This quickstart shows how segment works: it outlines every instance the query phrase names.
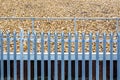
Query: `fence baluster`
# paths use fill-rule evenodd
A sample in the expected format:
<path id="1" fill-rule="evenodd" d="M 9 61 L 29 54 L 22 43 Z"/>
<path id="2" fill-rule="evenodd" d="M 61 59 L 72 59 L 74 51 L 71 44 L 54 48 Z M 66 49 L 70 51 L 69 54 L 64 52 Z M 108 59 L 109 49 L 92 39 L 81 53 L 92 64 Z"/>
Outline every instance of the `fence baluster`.
<path id="1" fill-rule="evenodd" d="M 24 73 L 23 72 L 24 68 L 23 65 L 24 67 L 23 60 L 23 39 L 24 33 L 23 35 L 23 30 L 21 30 L 20 35 L 20 59 L 21 57 L 20 62 L 20 80 L 24 80 Z"/>
<path id="2" fill-rule="evenodd" d="M 120 32 L 118 32 L 117 35 L 118 39 L 117 37 L 117 80 L 119 80 L 120 78 Z"/>
<path id="3" fill-rule="evenodd" d="M 71 80 L 71 33 L 68 33 L 68 54 L 69 52 L 68 57 L 69 55 L 68 60 L 68 80 Z"/>
<path id="4" fill-rule="evenodd" d="M 85 80 L 85 33 L 82 33 L 82 80 Z"/>
<path id="5" fill-rule="evenodd" d="M 17 67 L 16 54 L 16 34 L 15 30 L 13 34 L 14 38 L 14 80 L 17 80 Z"/>
<path id="6" fill-rule="evenodd" d="M 51 56 L 50 52 L 51 54 L 50 45 L 50 40 L 51 42 L 50 38 L 51 34 L 50 36 L 50 32 L 48 32 L 48 80 L 51 80 Z"/>
<path id="7" fill-rule="evenodd" d="M 96 33 L 96 80 L 99 80 L 99 33 Z"/>
<path id="8" fill-rule="evenodd" d="M 62 63 L 61 68 L 62 72 L 61 70 L 61 76 L 62 80 L 64 80 L 64 70 L 65 72 L 64 67 L 64 33 L 62 31 L 61 38 L 61 47 L 62 51 L 61 55 Z"/>
<path id="9" fill-rule="evenodd" d="M 106 33 L 104 33 L 103 36 L 103 80 L 106 80 Z"/>
<path id="10" fill-rule="evenodd" d="M 75 80 L 78 80 L 78 34 L 79 33 L 75 32 Z"/>
<path id="11" fill-rule="evenodd" d="M 31 68 L 30 55 L 30 32 L 28 30 L 28 34 L 26 35 L 28 35 L 27 40 L 28 52 L 28 59 L 27 63 L 29 64 L 27 64 L 27 68 L 28 76 L 27 74 L 28 80 L 31 80 Z"/>
<path id="12" fill-rule="evenodd" d="M 44 80 L 44 34 L 45 33 L 41 32 L 41 80 Z"/>
<path id="13" fill-rule="evenodd" d="M 113 33 L 111 33 L 110 36 L 110 80 L 113 80 Z"/>
<path id="14" fill-rule="evenodd" d="M 11 33 L 7 32 L 7 80 L 10 80 L 10 34 Z"/>
<path id="15" fill-rule="evenodd" d="M 58 80 L 58 62 L 57 58 L 58 58 L 57 50 L 58 46 L 57 45 L 58 39 L 58 35 L 55 31 L 54 38 L 54 44 L 55 42 L 54 49 L 55 56 L 54 67 L 54 80 Z"/>
<path id="16" fill-rule="evenodd" d="M 37 40 L 36 36 L 37 36 L 36 32 L 32 33 L 34 34 L 34 43 L 33 47 L 34 53 L 34 80 L 37 80 Z"/>
<path id="17" fill-rule="evenodd" d="M 92 33 L 90 33 L 89 36 L 89 80 L 92 80 Z"/>
<path id="18" fill-rule="evenodd" d="M 3 53 L 3 32 L 0 31 L 0 45 L 1 49 L 0 53 L 1 57 L 1 80 L 4 80 L 4 65 L 3 56 L 4 58 Z"/>

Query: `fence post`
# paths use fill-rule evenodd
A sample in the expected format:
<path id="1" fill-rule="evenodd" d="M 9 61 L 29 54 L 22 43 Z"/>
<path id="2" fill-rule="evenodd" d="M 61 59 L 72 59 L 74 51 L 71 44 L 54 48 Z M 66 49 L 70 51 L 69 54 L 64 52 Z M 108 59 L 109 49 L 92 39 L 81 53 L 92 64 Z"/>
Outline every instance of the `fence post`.
<path id="1" fill-rule="evenodd" d="M 96 33 L 96 80 L 99 80 L 99 33 Z"/>
<path id="2" fill-rule="evenodd" d="M 62 60 L 61 71 L 62 69 L 61 74 L 61 80 L 64 80 L 65 79 L 64 76 L 65 78 L 64 73 L 65 73 L 64 70 L 65 72 L 64 65 L 64 32 L 62 32 L 61 37 L 61 50 L 62 48 L 61 59 L 62 59 L 61 62 Z"/>
<path id="3" fill-rule="evenodd" d="M 106 33 L 104 33 L 103 36 L 103 80 L 106 80 Z"/>
<path id="4" fill-rule="evenodd" d="M 85 33 L 82 33 L 82 80 L 85 80 Z"/>
<path id="5" fill-rule="evenodd" d="M 28 75 L 28 80 L 31 80 L 31 68 L 30 55 L 30 32 L 28 31 L 27 37 L 28 35 L 27 40 L 28 52 L 28 59 L 27 64 L 28 62 L 27 67 L 28 65 L 27 70 L 28 74 L 27 77 Z"/>
<path id="6" fill-rule="evenodd" d="M 117 35 L 117 80 L 119 80 L 120 78 L 120 49 L 119 51 L 120 47 L 120 32 L 118 32 Z"/>
<path id="7" fill-rule="evenodd" d="M 50 49 L 51 45 L 50 47 L 51 40 L 50 37 L 51 35 L 49 31 L 48 34 L 48 80 L 51 80 L 51 56 L 50 52 L 51 53 Z"/>
<path id="8" fill-rule="evenodd" d="M 110 36 L 110 80 L 113 80 L 113 33 L 112 33 L 108 36 Z"/>
<path id="9" fill-rule="evenodd" d="M 0 51 L 1 63 L 0 62 L 1 72 L 0 79 L 3 80 L 4 80 L 4 65 L 3 56 L 4 58 L 3 53 L 3 33 L 4 32 L 0 31 Z"/>
<path id="10" fill-rule="evenodd" d="M 79 33 L 75 32 L 75 80 L 78 80 L 78 34 Z"/>
<path id="11" fill-rule="evenodd" d="M 21 30 L 20 35 L 20 59 L 21 57 L 20 62 L 20 80 L 24 80 L 24 73 L 23 72 L 24 68 L 23 65 L 24 67 L 23 60 L 23 37 L 24 33 L 23 30 Z"/>
<path id="12" fill-rule="evenodd" d="M 54 44 L 55 42 L 54 49 L 55 56 L 54 67 L 54 80 L 58 80 L 58 59 L 57 61 L 58 57 L 57 51 L 58 45 L 57 47 L 58 40 L 58 36 L 57 32 L 55 32 L 54 37 Z"/>
<path id="13" fill-rule="evenodd" d="M 92 80 L 92 33 L 90 33 L 89 36 L 89 80 Z"/>
<path id="14" fill-rule="evenodd" d="M 68 33 L 68 80 L 71 80 L 71 33 Z"/>
<path id="15" fill-rule="evenodd" d="M 16 54 L 16 32 L 15 30 L 13 34 L 14 38 L 14 80 L 17 80 L 17 67 Z"/>
<path id="16" fill-rule="evenodd" d="M 10 34 L 11 33 L 7 32 L 7 80 L 10 80 Z"/>
<path id="17" fill-rule="evenodd" d="M 45 33 L 41 32 L 41 80 L 44 80 L 44 34 Z"/>
<path id="18" fill-rule="evenodd" d="M 34 44 L 33 48 L 34 52 L 34 80 L 37 80 L 37 46 L 36 48 L 37 44 L 37 36 L 36 32 L 33 33 L 34 39 Z"/>

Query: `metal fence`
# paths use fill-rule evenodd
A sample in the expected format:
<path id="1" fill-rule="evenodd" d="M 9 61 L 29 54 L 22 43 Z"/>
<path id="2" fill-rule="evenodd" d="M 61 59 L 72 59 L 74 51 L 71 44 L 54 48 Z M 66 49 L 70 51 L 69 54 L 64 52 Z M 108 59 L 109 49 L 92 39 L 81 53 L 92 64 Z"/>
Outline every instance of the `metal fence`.
<path id="1" fill-rule="evenodd" d="M 39 80 L 38 78 L 39 77 L 38 74 L 42 74 L 40 76 L 41 80 L 45 80 L 45 72 L 44 74 L 45 66 L 45 61 L 47 61 L 47 74 L 48 80 L 49 80 L 53 79 L 51 78 L 52 74 L 54 80 L 65 80 L 65 61 L 68 61 L 68 67 L 66 68 L 68 72 L 67 73 L 68 80 L 86 80 L 86 71 L 85 64 L 87 60 L 89 62 L 89 66 L 87 66 L 89 69 L 89 80 L 94 80 L 93 77 L 95 77 L 95 80 L 104 80 L 108 79 L 113 80 L 117 80 L 115 79 L 113 79 L 114 76 L 112 75 L 117 74 L 117 79 L 118 80 L 120 79 L 120 49 L 120 33 L 118 33 L 115 35 L 112 33 L 109 35 L 107 35 L 105 33 L 102 35 L 102 40 L 100 40 L 100 36 L 101 36 L 98 32 L 97 34 L 93 36 L 96 36 L 95 40 L 92 39 L 93 37 L 92 33 L 88 34 L 90 35 L 85 35 L 85 33 L 79 34 L 76 32 L 73 38 L 71 33 L 66 34 L 62 33 L 59 35 L 56 33 L 52 34 L 48 32 L 47 35 L 46 39 L 45 37 L 45 33 L 41 32 L 39 38 L 35 32 L 26 34 L 26 38 L 25 35 L 22 30 L 19 35 L 15 33 L 17 32 L 13 32 L 12 38 L 10 33 L 2 34 L 4 33 L 0 32 L 0 80 L 6 80 L 10 80 L 11 76 L 11 72 L 14 74 L 14 80 L 16 80 L 18 79 L 17 70 L 18 70 L 17 61 L 20 61 L 20 65 L 19 63 L 20 69 L 20 80 Z M 72 79 L 72 61 L 75 61 L 75 71 L 74 76 L 75 74 L 75 79 Z M 100 67 L 99 66 L 100 61 L 103 61 L 103 64 L 102 79 L 100 79 L 101 76 L 99 70 Z M 27 52 L 24 52 L 23 49 L 23 43 L 26 39 L 27 43 Z M 113 62 L 113 61 L 117 61 L 117 73 L 114 73 Z M 108 60 L 110 61 L 110 65 L 109 66 L 110 70 L 108 74 L 106 68 L 106 61 Z M 24 74 L 25 70 L 24 67 L 24 61 L 27 61 L 27 74 L 25 77 Z M 82 48 L 81 46 L 82 51 L 80 54 L 78 51 L 78 43 L 81 42 L 82 44 Z M 89 52 L 87 53 L 86 54 L 85 47 L 86 42 L 90 43 L 89 44 Z M 64 52 L 64 43 L 67 42 L 68 44 L 68 52 Z M 99 52 L 99 48 L 100 42 L 103 42 L 103 51 L 101 52 Z M 106 52 L 106 45 L 107 41 L 110 45 L 110 52 Z M 113 51 L 113 43 L 116 43 L 117 45 L 117 50 L 115 54 Z M 10 50 L 10 43 L 13 42 L 14 44 L 14 50 L 12 53 Z M 40 48 L 42 50 L 39 52 L 37 52 L 37 45 L 39 40 L 41 46 Z M 44 51 L 44 43 L 47 42 L 48 46 L 47 51 L 48 49 L 47 53 L 45 52 Z M 93 41 L 96 45 L 96 52 L 93 53 L 92 50 L 93 44 L 92 46 Z M 31 72 L 31 61 L 34 61 L 34 73 Z M 19 47 L 20 45 L 20 52 L 17 52 L 16 49 L 17 49 L 16 46 L 19 45 L 15 43 L 18 41 L 20 42 Z M 71 43 L 73 42 L 75 43 L 74 52 L 71 52 Z M 53 42 L 54 42 L 54 52 L 51 52 L 51 47 L 50 43 Z M 61 44 L 61 52 L 58 52 L 58 42 L 62 43 Z M 3 43 L 5 40 L 7 44 L 6 45 L 7 50 L 5 53 L 4 50 L 3 52 L 5 44 L 4 46 Z M 52 72 L 51 67 L 52 66 L 51 61 L 54 61 L 54 72 Z M 14 70 L 13 69 L 13 73 L 11 70 L 11 65 L 10 67 L 11 62 L 9 61 L 13 61 L 14 65 L 12 66 Z M 95 69 L 92 68 L 92 63 L 95 59 L 96 63 L 95 61 Z M 7 62 L 7 72 L 5 72 L 5 64 L 4 66 L 6 60 Z M 31 51 L 31 44 L 30 46 L 31 40 L 33 43 L 33 51 Z M 31 79 L 31 74 L 34 74 L 34 79 Z M 88 36 L 89 38 L 87 41 L 85 38 L 85 36 Z M 83 63 L 81 64 L 82 68 L 79 64 L 79 61 L 80 61 Z M 60 66 L 57 64 L 60 63 L 58 61 L 62 62 Z M 81 36 L 82 37 L 81 40 L 77 37 Z M 41 67 L 36 66 L 41 63 Z M 93 70 L 95 70 L 95 75 L 93 75 Z M 111 39 L 108 40 L 105 38 L 107 38 L 107 36 Z M 114 35 L 115 37 L 116 35 L 116 40 L 113 39 Z M 109 78 L 105 75 L 107 74 L 110 76 Z M 79 70 L 80 68 L 83 71 L 79 72 Z M 65 39 L 65 35 L 67 35 L 67 39 Z M 81 75 L 81 79 L 79 77 L 80 73 Z M 51 37 L 52 36 L 55 38 L 51 39 Z M 62 68 L 59 70 L 58 66 L 59 67 Z M 61 36 L 60 40 L 59 37 L 59 36 Z M 4 74 L 7 73 L 7 76 Z M 60 76 L 57 74 L 61 74 Z M 19 38 L 17 37 L 18 35 L 19 37 Z M 40 61 L 40 63 L 37 62 Z M 58 71 L 60 71 L 61 69 L 61 72 Z"/>
<path id="2" fill-rule="evenodd" d="M 58 21 L 62 20 L 67 21 L 73 21 L 74 32 L 78 31 L 77 30 L 77 24 L 78 26 L 77 21 L 82 21 L 82 20 L 86 22 L 87 21 L 91 20 L 93 21 L 100 20 L 105 21 L 109 20 L 107 21 L 112 20 L 116 21 L 115 22 L 114 25 L 115 23 L 114 27 L 115 25 L 117 33 L 119 30 L 120 32 L 119 24 L 120 18 L 118 17 L 112 18 L 108 18 L 102 17 L 104 18 L 99 17 L 95 18 L 91 18 L 83 17 L 84 18 L 80 17 L 0 17 L 0 21 L 5 20 L 22 20 L 20 21 L 25 20 L 30 20 L 32 24 L 31 23 L 32 28 L 31 26 L 32 30 L 33 31 L 34 31 L 35 21 L 39 20 L 43 21 L 41 20 L 52 21 L 57 21 L 58 19 Z M 109 27 L 109 26 L 108 25 L 108 27 Z"/>

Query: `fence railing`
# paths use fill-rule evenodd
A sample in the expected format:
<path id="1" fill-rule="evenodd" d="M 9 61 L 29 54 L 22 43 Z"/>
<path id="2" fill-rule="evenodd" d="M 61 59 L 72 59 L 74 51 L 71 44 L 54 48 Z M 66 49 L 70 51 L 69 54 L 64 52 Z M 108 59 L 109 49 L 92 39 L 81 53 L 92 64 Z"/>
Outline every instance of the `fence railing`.
<path id="1" fill-rule="evenodd" d="M 120 31 L 119 22 L 120 18 L 118 17 L 109 18 L 103 17 L 87 18 L 89 17 L 0 17 L 0 20 L 22 20 L 20 21 L 25 20 L 31 20 L 32 25 L 31 23 L 32 29 L 33 32 L 34 30 L 35 22 L 36 20 L 40 20 L 53 21 L 62 20 L 69 21 L 69 20 L 73 21 L 74 31 L 75 33 L 77 30 L 77 24 L 78 26 L 77 21 L 82 21 L 82 20 L 86 21 L 93 20 L 91 21 L 98 20 L 106 21 L 109 20 L 115 20 L 115 25 L 114 26 L 116 27 L 116 31 L 119 32 Z M 109 28 L 109 25 L 108 26 Z"/>
<path id="2" fill-rule="evenodd" d="M 13 71 L 14 76 L 14 80 L 16 80 L 18 77 L 17 73 L 18 67 L 17 65 L 18 63 L 17 61 L 20 61 L 20 64 L 19 64 L 20 68 L 20 80 L 32 80 L 31 78 L 31 74 L 33 74 L 31 71 L 31 61 L 34 61 L 34 80 L 38 80 L 38 74 L 42 74 L 40 75 L 42 80 L 46 79 L 45 78 L 45 72 L 44 74 L 45 66 L 44 67 L 46 59 L 47 61 L 47 72 L 48 80 L 51 80 L 51 75 L 52 75 L 54 80 L 64 80 L 65 78 L 66 73 L 65 72 L 65 62 L 67 59 L 68 63 L 68 68 L 66 68 L 68 72 L 67 71 L 68 80 L 71 80 L 72 78 L 72 71 L 72 61 L 75 61 L 75 71 L 74 76 L 75 74 L 75 80 L 80 80 L 79 77 L 80 74 L 82 74 L 82 76 L 81 80 L 85 80 L 86 78 L 86 70 L 85 66 L 86 61 L 89 61 L 89 71 L 89 80 L 94 80 L 93 77 L 97 78 L 95 79 L 98 80 L 102 76 L 100 75 L 99 74 L 99 63 L 102 59 L 103 63 L 102 80 L 104 80 L 108 79 L 113 80 L 114 74 L 117 74 L 117 80 L 119 80 L 120 78 L 120 49 L 120 33 L 117 33 L 115 36 L 112 32 L 108 35 L 105 33 L 101 35 L 98 33 L 95 35 L 91 33 L 86 37 L 85 33 L 79 34 L 77 32 L 73 34 L 70 33 L 66 34 L 62 33 L 58 35 L 58 33 L 56 33 L 52 34 L 48 32 L 47 34 L 42 32 L 40 34 L 33 32 L 35 33 L 32 33 L 28 32 L 28 34 L 24 34 L 24 33 L 22 30 L 19 35 L 15 32 L 14 31 L 12 35 L 8 32 L 5 34 L 4 35 L 1 31 L 0 34 L 0 80 L 4 80 L 5 76 L 5 69 L 4 69 L 6 66 L 4 64 L 6 60 L 7 62 L 7 80 L 10 80 L 11 76 L 11 72 L 10 61 L 13 61 L 14 65 L 15 66 L 11 66 L 15 69 Z M 24 61 L 27 61 L 27 79 L 25 78 L 24 73 Z M 113 68 L 113 62 L 114 60 L 117 61 L 117 73 L 114 73 Z M 109 64 L 110 69 L 110 73 L 107 73 L 106 66 L 106 62 L 108 59 L 110 62 L 110 66 Z M 93 72 L 92 63 L 94 59 L 96 62 L 95 67 L 95 75 L 93 75 L 92 70 Z M 27 43 L 27 52 L 24 52 L 24 41 L 28 42 Z M 52 66 L 51 61 L 54 61 L 54 73 L 52 72 L 51 67 Z M 106 51 L 106 44 L 109 43 L 110 52 Z M 85 47 L 86 43 L 89 43 L 88 47 L 89 51 L 87 52 L 86 53 Z M 79 73 L 80 64 L 79 66 L 79 61 L 83 62 L 82 63 L 82 68 L 81 66 L 82 71 L 80 72 Z M 65 43 L 66 41 L 68 46 L 67 45 L 68 52 L 65 52 Z M 114 53 L 113 48 L 113 44 L 116 43 L 116 50 Z M 102 44 L 103 48 L 101 52 L 99 50 L 101 42 L 102 42 Z M 52 41 L 54 44 L 53 43 L 54 48 L 52 52 L 51 50 L 51 46 Z M 74 52 L 72 52 L 72 42 L 74 42 Z M 47 52 L 45 52 L 45 44 L 47 41 Z M 93 52 L 93 43 L 95 43 L 95 52 Z M 58 61 L 62 62 L 61 63 L 60 68 L 62 69 L 59 70 L 59 68 Z M 21 51 L 17 52 L 17 46 L 19 46 L 20 50 Z M 40 71 L 40 73 L 39 72 L 39 67 L 36 65 L 41 64 Z M 10 48 L 13 47 L 13 52 L 10 51 Z M 61 50 L 59 53 L 58 48 L 58 47 L 62 49 Z M 61 43 L 61 47 L 58 46 L 58 43 Z M 81 48 L 81 52 L 77 51 L 80 49 L 78 48 Z M 16 44 L 18 40 L 20 44 Z M 13 46 L 11 46 L 11 42 L 13 42 Z M 79 43 L 81 43 L 81 47 L 79 47 Z M 109 74 L 110 77 L 108 78 L 109 77 L 105 74 Z M 40 51 L 37 51 L 38 48 L 40 48 Z M 6 51 L 4 51 L 4 48 L 6 48 Z M 40 45 L 40 47 L 36 46 L 39 45 Z M 94 35 L 95 36 L 95 37 L 93 40 Z M 61 74 L 60 76 L 57 74 Z M 109 39 L 106 38 L 110 37 L 109 38 Z M 3 44 L 6 43 L 6 45 Z M 37 62 L 40 61 L 40 63 Z M 59 72 L 60 70 L 62 71 L 60 72 Z"/>

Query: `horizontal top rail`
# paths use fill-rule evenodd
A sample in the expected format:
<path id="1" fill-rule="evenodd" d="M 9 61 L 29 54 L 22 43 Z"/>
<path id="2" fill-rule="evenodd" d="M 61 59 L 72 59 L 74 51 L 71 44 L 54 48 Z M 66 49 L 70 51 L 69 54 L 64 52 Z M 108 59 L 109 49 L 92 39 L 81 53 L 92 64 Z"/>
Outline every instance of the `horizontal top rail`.
<path id="1" fill-rule="evenodd" d="M 27 60 L 28 58 L 28 53 L 23 53 L 23 60 Z M 64 53 L 64 60 L 68 60 L 69 58 L 69 53 Z M 55 53 L 49 53 L 51 54 L 50 59 L 51 60 L 55 60 Z M 17 60 L 21 60 L 20 54 L 22 53 L 16 53 L 16 58 Z M 103 53 L 100 52 L 99 55 L 99 60 L 103 60 Z M 41 60 L 41 55 L 42 57 L 41 53 L 37 53 L 37 60 Z M 89 55 L 90 57 L 89 53 L 85 53 L 85 60 L 89 60 Z M 10 53 L 10 60 L 14 60 L 14 53 Z M 44 60 L 48 60 L 48 53 L 44 53 Z M 71 53 L 71 60 L 75 60 L 75 53 Z M 78 53 L 78 60 L 82 60 L 82 53 Z M 92 60 L 96 60 L 96 53 L 92 53 Z M 117 53 L 113 53 L 113 60 L 117 60 Z M 30 60 L 34 60 L 34 54 L 32 53 L 30 53 Z M 110 53 L 106 53 L 107 57 L 106 55 L 106 60 L 110 60 Z M 62 60 L 61 54 L 62 53 L 58 52 L 58 60 Z M 7 53 L 4 53 L 3 60 L 7 60 Z"/>
<path id="2" fill-rule="evenodd" d="M 10 20 L 10 19 L 15 20 L 120 20 L 120 18 L 118 17 L 107 18 L 105 17 L 93 17 L 95 18 L 89 17 L 90 18 L 86 17 L 0 17 L 0 20 L 7 20 L 5 19 Z"/>

